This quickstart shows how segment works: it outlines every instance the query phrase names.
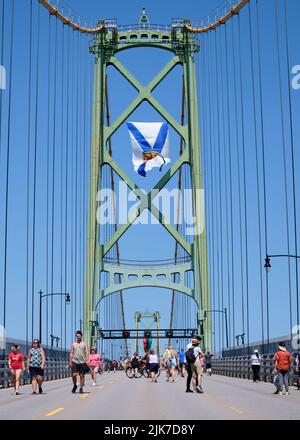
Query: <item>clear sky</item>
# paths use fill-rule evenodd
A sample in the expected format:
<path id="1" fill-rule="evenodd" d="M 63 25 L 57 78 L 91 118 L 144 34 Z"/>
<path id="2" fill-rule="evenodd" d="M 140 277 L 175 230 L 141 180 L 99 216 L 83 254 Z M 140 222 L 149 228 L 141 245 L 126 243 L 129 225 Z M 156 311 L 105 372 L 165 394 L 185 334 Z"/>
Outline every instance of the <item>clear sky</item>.
<path id="1" fill-rule="evenodd" d="M 72 117 L 69 130 L 71 148 L 69 178 L 70 197 L 68 204 L 71 213 L 77 212 L 68 225 L 68 275 L 65 281 L 62 266 L 64 251 L 61 247 L 61 208 L 65 195 L 62 190 L 61 163 L 65 164 L 65 139 L 61 142 L 66 113 L 66 82 L 63 90 L 61 81 L 55 82 L 54 37 L 51 42 L 51 81 L 47 80 L 48 15 L 41 10 L 40 47 L 40 73 L 38 95 L 37 168 L 34 283 L 32 285 L 32 233 L 34 128 L 37 49 L 37 1 L 33 1 L 34 7 L 32 69 L 30 164 L 29 270 L 26 269 L 27 231 L 26 199 L 28 130 L 29 0 L 15 0 L 15 19 L 10 151 L 7 274 L 7 332 L 9 336 L 26 339 L 26 275 L 29 274 L 29 291 L 48 290 L 72 292 L 72 304 L 67 311 L 67 323 L 72 313 L 72 330 L 79 327 L 82 307 L 84 222 L 86 218 L 83 206 L 87 196 L 92 75 L 92 56 L 88 54 L 88 37 L 78 44 L 78 35 L 71 37 L 72 50 L 71 91 L 76 91 L 78 71 L 80 88 L 78 99 L 82 107 L 76 120 L 77 95 L 69 96 Z M 202 147 L 204 159 L 210 263 L 213 304 L 216 308 L 229 307 L 228 290 L 231 303 L 232 280 L 227 284 L 229 261 L 226 249 L 221 263 L 220 231 L 226 238 L 226 202 L 229 188 L 225 186 L 225 168 L 218 174 L 218 147 L 228 149 L 229 143 L 227 126 L 221 121 L 219 142 L 217 122 L 217 97 L 226 100 L 226 88 L 224 72 L 224 28 L 216 36 L 221 40 L 222 58 L 215 57 L 215 36 L 200 38 L 201 48 L 197 60 L 197 70 Z M 268 247 L 270 253 L 287 253 L 287 237 L 279 90 L 274 7 L 274 0 L 260 1 L 264 25 L 261 29 L 262 43 L 263 106 L 265 129 Z M 242 89 L 245 101 L 244 110 L 248 231 L 250 340 L 261 340 L 260 301 L 260 268 L 265 256 L 263 216 L 261 220 L 263 245 L 261 256 L 258 245 L 258 224 L 255 149 L 251 76 L 248 12 L 244 10 L 241 16 L 242 32 Z M 198 26 L 215 12 L 221 2 L 216 0 L 188 1 L 132 0 L 128 2 L 100 2 L 96 0 L 69 0 L 64 8 L 67 14 L 70 8 L 75 19 L 79 15 L 81 23 L 91 25 L 101 18 L 116 19 L 120 25 L 137 23 L 142 9 L 146 8 L 151 23 L 169 24 L 173 18 L 189 18 Z M 230 312 L 230 340 L 243 331 L 242 292 L 246 292 L 245 241 L 242 245 L 243 257 L 240 252 L 238 197 L 239 180 L 238 171 L 238 150 L 241 155 L 241 109 L 238 105 L 239 149 L 234 128 L 236 121 L 234 109 L 234 62 L 231 40 L 231 23 L 229 26 L 230 121 L 232 128 L 232 170 L 234 201 L 234 248 L 236 309 L 234 335 L 232 308 Z M 150 226 L 145 234 L 144 226 L 138 225 L 130 229 L 120 242 L 121 258 L 144 260 L 172 258 L 174 254 L 174 242 L 160 226 Z M 272 271 L 269 278 L 270 337 L 290 334 L 287 260 L 272 260 Z M 48 284 L 46 265 L 47 245 L 45 231 L 47 226 L 46 205 L 47 147 L 47 95 L 49 86 L 57 92 L 56 118 L 50 117 L 50 162 L 52 167 L 52 145 L 56 144 L 56 157 L 53 170 L 56 176 L 54 187 L 56 209 L 54 223 L 53 280 L 51 276 L 51 223 L 48 256 Z M 126 327 L 133 327 L 134 311 L 160 311 L 162 319 L 161 326 L 166 328 L 169 322 L 171 298 L 170 292 L 150 288 L 124 293 Z M 121 61 L 145 85 L 166 64 L 171 55 L 152 49 L 123 52 L 118 56 Z M 290 251 L 295 252 L 288 105 L 287 73 L 283 22 L 281 17 L 280 26 L 280 42 L 285 132 L 287 153 L 287 187 L 289 215 Z M 111 138 L 115 159 L 139 185 L 149 190 L 161 175 L 155 170 L 145 180 L 134 173 L 131 161 L 130 141 L 125 125 Z M 3 100 L 0 167 L 1 175 L 0 197 L 1 203 L 1 240 L 0 263 L 4 268 L 6 166 L 9 88 L 3 91 Z M 178 67 L 154 94 L 176 119 L 180 120 L 181 100 L 181 73 Z M 109 81 L 110 109 L 112 122 L 135 97 L 135 90 L 115 72 L 111 71 Z M 300 64 L 296 21 L 300 6 L 298 0 L 287 0 L 289 25 L 290 67 Z M 299 128 L 296 117 L 299 110 L 299 91 L 291 90 L 294 129 L 296 176 L 296 190 L 299 186 Z M 4 46 L 4 60 L 9 86 L 10 2 L 6 0 Z M 150 121 L 161 121 L 161 117 L 146 103 L 132 115 L 131 120 Z M 296 324 L 295 262 L 291 266 L 292 323 Z M 54 306 L 54 334 L 61 338 L 60 301 L 57 297 Z M 178 155 L 179 137 L 171 130 L 171 152 L 173 161 Z M 257 53 L 255 48 L 255 96 L 257 109 L 259 105 Z M 38 333 L 38 296 L 35 292 L 34 319 L 34 335 Z M 217 315 L 215 331 L 215 350 L 219 348 L 223 339 L 219 339 L 220 320 Z M 262 157 L 259 153 L 259 186 L 262 191 Z M 234 36 L 236 54 L 238 50 L 237 21 L 235 19 Z M 181 318 L 187 326 L 195 326 L 194 317 Z M 264 312 L 266 307 L 265 276 L 263 272 L 263 284 Z M 58 77 L 66 71 L 59 62 L 56 68 Z M 223 289 L 218 285 L 223 267 Z M 62 34 L 59 30 L 58 48 L 62 46 Z M 216 231 L 221 211 L 222 227 Z M 242 259 L 244 281 L 243 288 L 240 265 Z M 245 240 L 245 224 L 242 219 L 242 236 Z M 258 139 L 260 135 L 259 113 L 257 117 Z M 218 187 L 221 183 L 222 195 L 220 205 Z M 283 1 L 279 0 L 279 11 L 283 13 Z M 253 32 L 256 39 L 257 29 L 253 19 Z M 219 118 L 227 116 L 220 107 Z M 236 88 L 238 99 L 241 93 L 238 82 Z M 50 114 L 54 112 L 54 100 L 50 105 Z M 299 197 L 297 193 L 297 214 L 299 218 Z M 178 301 L 177 319 L 179 324 L 180 306 Z M 54 36 L 55 24 L 52 19 L 51 29 Z M 210 117 L 212 122 L 211 133 L 208 132 Z M 68 323 L 68 345 L 70 341 L 70 327 Z M 65 97 L 63 107 L 60 102 L 61 96 Z M 78 155 L 78 167 L 75 162 L 76 150 Z M 81 62 L 79 72 L 77 68 L 79 58 Z M 1 277 L 2 286 L 4 281 L 4 271 Z M 0 303 L 3 309 L 3 294 Z M 211 109 L 207 104 L 211 98 Z M 216 211 L 213 217 L 213 203 Z"/>

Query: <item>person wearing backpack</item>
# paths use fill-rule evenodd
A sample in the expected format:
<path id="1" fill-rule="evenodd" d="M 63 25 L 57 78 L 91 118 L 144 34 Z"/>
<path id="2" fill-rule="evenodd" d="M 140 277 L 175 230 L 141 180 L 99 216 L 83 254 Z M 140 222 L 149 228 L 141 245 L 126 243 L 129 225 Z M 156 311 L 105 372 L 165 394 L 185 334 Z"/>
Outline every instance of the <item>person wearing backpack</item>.
<path id="1" fill-rule="evenodd" d="M 203 369 L 203 361 L 204 355 L 201 350 L 200 345 L 202 339 L 200 336 L 196 336 L 196 337 L 192 339 L 191 343 L 188 344 L 186 354 L 185 352 L 186 360 L 186 367 L 188 375 L 187 378 L 187 383 L 186 392 L 190 393 L 194 391 L 190 387 L 193 376 L 195 380 L 195 391 L 198 393 L 203 393 L 202 387 Z"/>

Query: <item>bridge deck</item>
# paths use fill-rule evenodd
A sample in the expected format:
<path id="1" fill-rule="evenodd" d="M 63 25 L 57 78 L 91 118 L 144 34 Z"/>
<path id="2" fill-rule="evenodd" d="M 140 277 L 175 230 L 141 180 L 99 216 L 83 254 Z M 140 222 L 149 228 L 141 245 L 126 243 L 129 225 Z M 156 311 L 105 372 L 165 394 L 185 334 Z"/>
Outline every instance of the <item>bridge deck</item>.
<path id="1" fill-rule="evenodd" d="M 124 372 L 106 373 L 99 377 L 97 387 L 92 387 L 90 377 L 86 379 L 85 395 L 71 394 L 71 379 L 66 379 L 44 383 L 45 394 L 35 396 L 31 395 L 31 386 L 21 388 L 22 395 L 13 397 L 11 389 L 0 391 L 0 419 L 52 420 L 77 419 L 112 420 L 225 420 L 247 420 L 272 419 L 293 420 L 300 419 L 299 407 L 300 393 L 292 386 L 290 396 L 273 396 L 274 385 L 265 383 L 254 384 L 250 381 L 218 376 L 205 377 L 203 388 L 205 394 L 185 394 L 185 379 L 176 378 L 176 383 L 166 383 L 164 375 L 159 378 L 158 384 L 152 384 L 146 379 L 128 379 Z"/>

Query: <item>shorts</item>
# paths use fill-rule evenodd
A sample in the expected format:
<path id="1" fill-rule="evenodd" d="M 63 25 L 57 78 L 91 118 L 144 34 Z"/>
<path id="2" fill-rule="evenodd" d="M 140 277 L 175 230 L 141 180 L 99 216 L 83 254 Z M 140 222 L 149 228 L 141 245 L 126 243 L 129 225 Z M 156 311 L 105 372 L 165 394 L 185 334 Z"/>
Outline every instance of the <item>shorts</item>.
<path id="1" fill-rule="evenodd" d="M 81 364 L 73 363 L 72 370 L 72 374 L 77 374 L 84 375 L 86 372 L 87 368 L 87 364 Z"/>
<path id="2" fill-rule="evenodd" d="M 38 376 L 43 377 L 44 375 L 44 370 L 42 368 L 38 367 L 29 367 L 29 369 L 30 377 L 33 378 Z"/>
<path id="3" fill-rule="evenodd" d="M 185 363 L 180 363 L 180 368 L 183 368 L 185 365 Z"/>
<path id="4" fill-rule="evenodd" d="M 11 373 L 13 376 L 18 373 L 21 374 L 22 373 L 22 369 L 11 369 L 11 371 L 10 369 Z"/>
<path id="5" fill-rule="evenodd" d="M 207 363 L 206 365 L 206 369 L 211 369 L 212 368 L 212 364 L 211 363 Z"/>
<path id="6" fill-rule="evenodd" d="M 169 369 L 175 368 L 176 366 L 176 359 L 170 359 L 172 360 L 167 360 L 166 364 L 166 368 Z"/>
<path id="7" fill-rule="evenodd" d="M 158 364 L 156 363 L 151 363 L 149 364 L 150 372 L 156 373 L 157 375 L 158 371 Z"/>
<path id="8" fill-rule="evenodd" d="M 99 369 L 99 366 L 90 366 L 91 373 L 98 373 Z"/>

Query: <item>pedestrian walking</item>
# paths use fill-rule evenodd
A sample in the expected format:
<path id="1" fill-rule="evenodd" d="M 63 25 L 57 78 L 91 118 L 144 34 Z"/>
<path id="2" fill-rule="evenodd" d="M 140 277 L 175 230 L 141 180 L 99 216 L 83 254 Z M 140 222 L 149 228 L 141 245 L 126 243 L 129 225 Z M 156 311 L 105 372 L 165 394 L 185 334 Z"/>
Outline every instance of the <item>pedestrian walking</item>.
<path id="1" fill-rule="evenodd" d="M 279 380 L 279 384 L 278 388 L 274 394 L 278 394 L 282 395 L 283 387 L 284 385 L 285 389 L 285 395 L 289 395 L 289 373 L 290 367 L 292 363 L 292 356 L 287 350 L 284 342 L 280 342 L 279 345 L 278 350 L 275 355 L 275 366 L 274 373 L 278 373 Z"/>
<path id="2" fill-rule="evenodd" d="M 117 361 L 115 360 L 113 360 L 111 364 L 112 366 L 113 371 L 116 372 L 117 366 Z"/>
<path id="3" fill-rule="evenodd" d="M 182 376 L 180 377 L 185 377 L 185 363 L 186 365 L 185 352 L 183 348 L 180 350 L 179 357 L 179 374 Z"/>
<path id="4" fill-rule="evenodd" d="M 261 362 L 261 358 L 258 352 L 259 351 L 255 349 L 254 352 L 251 357 L 251 363 L 253 375 L 253 383 L 258 383 L 260 380 L 260 374 Z"/>
<path id="5" fill-rule="evenodd" d="M 39 394 L 43 394 L 42 384 L 43 386 L 44 377 L 45 359 L 45 355 L 44 350 L 41 348 L 39 339 L 34 339 L 33 345 L 28 354 L 27 363 L 27 367 L 28 367 L 32 383 L 32 394 L 37 394 L 37 386 L 39 389 Z"/>
<path id="6" fill-rule="evenodd" d="M 187 376 L 187 381 L 186 392 L 190 393 L 194 391 L 191 389 L 191 382 L 193 378 L 193 382 L 194 390 L 198 393 L 203 393 L 202 385 L 203 377 L 204 355 L 200 347 L 200 343 L 202 342 L 202 338 L 200 336 L 196 336 L 187 346 L 187 350 L 185 354 L 186 360 L 186 366 L 188 375 Z"/>
<path id="7" fill-rule="evenodd" d="M 19 395 L 19 393 L 20 379 L 22 374 L 25 370 L 25 366 L 24 361 L 25 359 L 23 355 L 20 351 L 20 347 L 17 343 L 12 346 L 12 351 L 8 356 L 8 365 L 11 372 L 12 378 L 13 379 L 14 393 L 15 395 Z"/>
<path id="8" fill-rule="evenodd" d="M 97 372 L 98 374 L 101 362 L 101 359 L 99 354 L 97 354 L 97 352 L 95 348 L 92 349 L 88 359 L 88 366 L 90 367 L 91 375 L 93 382 L 93 386 L 96 386 L 97 376 Z"/>
<path id="9" fill-rule="evenodd" d="M 205 356 L 205 366 L 206 374 L 210 376 L 212 375 L 212 358 L 214 355 L 214 354 L 208 351 L 207 352 Z"/>
<path id="10" fill-rule="evenodd" d="M 132 357 L 131 362 L 131 366 L 134 378 L 137 378 L 138 371 L 140 363 L 140 360 L 137 352 L 136 351 Z"/>
<path id="11" fill-rule="evenodd" d="M 178 363 L 178 357 L 177 353 L 172 345 L 170 345 L 166 351 L 164 355 L 164 360 L 166 371 L 166 378 L 167 382 L 169 382 L 171 377 L 173 384 L 175 381 L 175 370 L 176 366 Z"/>
<path id="12" fill-rule="evenodd" d="M 295 359 L 295 370 L 297 374 L 297 389 L 300 390 L 300 353 L 297 353 Z"/>
<path id="13" fill-rule="evenodd" d="M 151 377 L 151 381 L 157 383 L 157 378 L 159 367 L 159 359 L 154 350 L 152 348 L 149 353 L 149 365 Z"/>
<path id="14" fill-rule="evenodd" d="M 75 393 L 77 389 L 77 377 L 79 374 L 80 384 L 80 388 L 79 393 L 83 394 L 84 378 L 85 373 L 89 372 L 90 370 L 87 364 L 89 355 L 88 351 L 88 347 L 86 343 L 82 339 L 82 332 L 77 330 L 76 335 L 77 341 L 72 344 L 71 348 L 69 361 L 69 365 L 72 370 L 72 374 L 73 386 L 72 393 Z"/>

